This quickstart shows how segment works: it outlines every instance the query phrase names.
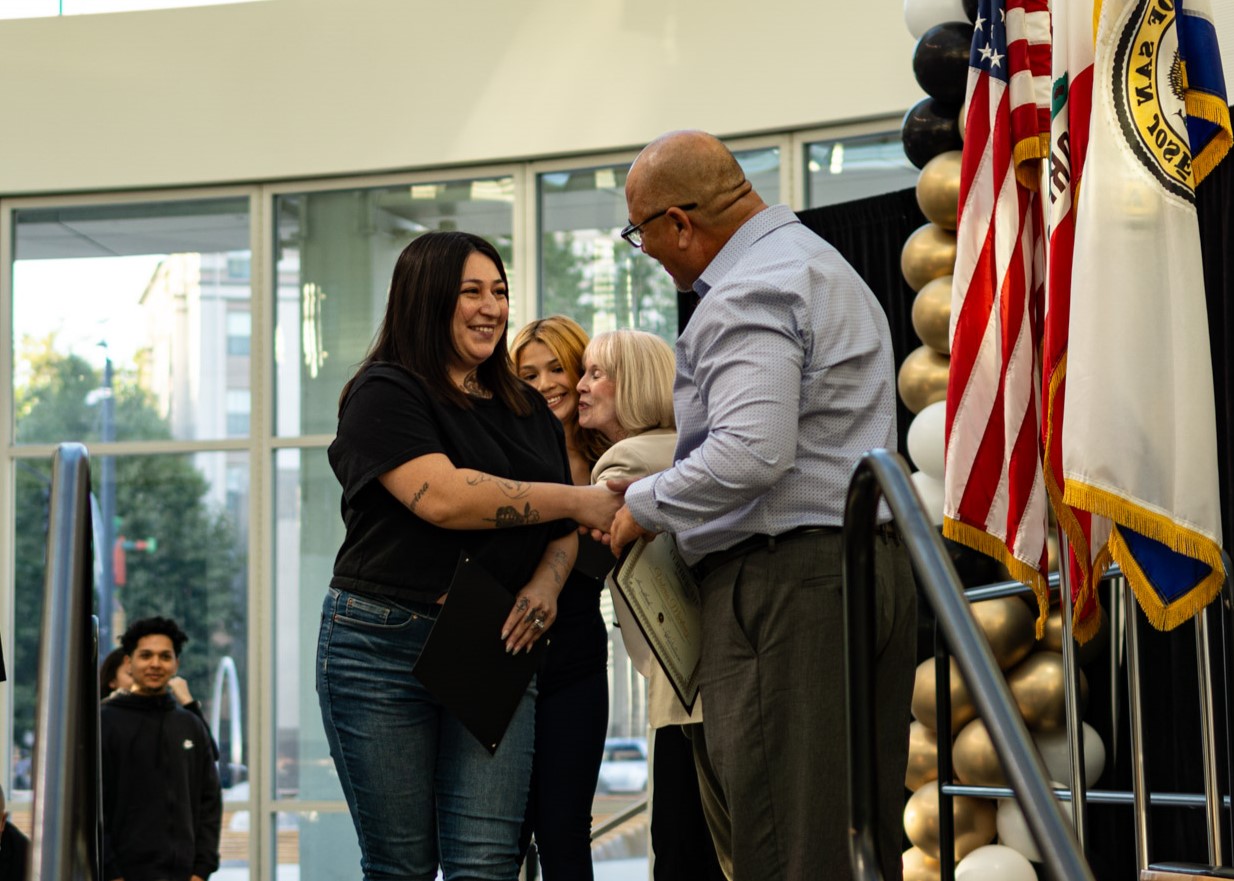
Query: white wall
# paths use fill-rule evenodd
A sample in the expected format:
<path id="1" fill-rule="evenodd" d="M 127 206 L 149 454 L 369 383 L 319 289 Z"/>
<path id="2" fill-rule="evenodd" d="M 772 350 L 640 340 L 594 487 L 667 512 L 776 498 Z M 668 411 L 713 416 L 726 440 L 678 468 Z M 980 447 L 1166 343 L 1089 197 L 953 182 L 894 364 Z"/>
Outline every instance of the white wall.
<path id="1" fill-rule="evenodd" d="M 349 0 L 269 0 L 232 6 L 6 21 L 0 27 L 0 195 L 256 180 L 423 167 L 635 147 L 667 128 L 700 127 L 725 136 L 901 113 L 923 96 L 910 71 L 914 39 L 907 33 L 899 0 Z"/>

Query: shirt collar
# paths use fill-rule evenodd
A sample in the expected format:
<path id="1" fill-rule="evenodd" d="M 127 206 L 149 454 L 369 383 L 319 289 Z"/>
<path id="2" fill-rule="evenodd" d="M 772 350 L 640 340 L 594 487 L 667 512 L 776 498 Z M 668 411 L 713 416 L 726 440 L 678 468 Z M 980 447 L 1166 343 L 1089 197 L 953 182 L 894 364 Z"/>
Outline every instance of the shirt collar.
<path id="1" fill-rule="evenodd" d="M 773 205 L 753 215 L 738 229 L 708 265 L 692 287 L 700 298 L 705 296 L 737 263 L 748 249 L 764 236 L 781 227 L 799 221 L 792 209 L 785 205 Z"/>

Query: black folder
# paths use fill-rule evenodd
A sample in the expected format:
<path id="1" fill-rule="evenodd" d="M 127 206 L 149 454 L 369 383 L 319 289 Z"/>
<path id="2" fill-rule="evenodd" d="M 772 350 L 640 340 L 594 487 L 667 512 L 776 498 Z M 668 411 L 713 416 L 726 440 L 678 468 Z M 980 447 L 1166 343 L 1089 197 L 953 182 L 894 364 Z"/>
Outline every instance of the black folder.
<path id="1" fill-rule="evenodd" d="M 615 567 L 616 561 L 610 547 L 594 540 L 589 536 L 580 535 L 578 545 L 578 553 L 573 567 L 575 571 L 594 579 L 601 580 Z"/>
<path id="2" fill-rule="evenodd" d="M 480 563 L 462 553 L 444 603 L 412 672 L 439 702 L 452 712 L 491 754 L 495 752 L 530 681 L 539 668 L 548 640 L 544 636 L 528 650 L 509 655 L 500 634 L 515 599 Z"/>

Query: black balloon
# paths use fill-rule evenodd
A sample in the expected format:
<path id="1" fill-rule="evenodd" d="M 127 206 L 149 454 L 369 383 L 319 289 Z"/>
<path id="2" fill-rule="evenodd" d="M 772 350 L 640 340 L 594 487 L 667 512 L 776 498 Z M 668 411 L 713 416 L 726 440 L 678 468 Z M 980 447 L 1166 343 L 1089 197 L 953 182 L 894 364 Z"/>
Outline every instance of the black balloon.
<path id="1" fill-rule="evenodd" d="M 964 101 L 973 33 L 972 25 L 959 22 L 949 22 L 933 26 L 924 33 L 918 42 L 912 60 L 914 74 L 919 84 L 928 95 L 944 103 L 958 105 Z"/>
<path id="2" fill-rule="evenodd" d="M 963 144 L 958 127 L 959 106 L 952 104 L 946 104 L 933 98 L 924 98 L 912 107 L 904 117 L 901 130 L 901 137 L 906 156 L 913 165 L 919 169 L 935 156 L 947 151 L 961 149 Z"/>
<path id="3" fill-rule="evenodd" d="M 977 18 L 978 8 L 978 0 L 962 0 L 963 9 L 970 22 L 975 23 Z"/>

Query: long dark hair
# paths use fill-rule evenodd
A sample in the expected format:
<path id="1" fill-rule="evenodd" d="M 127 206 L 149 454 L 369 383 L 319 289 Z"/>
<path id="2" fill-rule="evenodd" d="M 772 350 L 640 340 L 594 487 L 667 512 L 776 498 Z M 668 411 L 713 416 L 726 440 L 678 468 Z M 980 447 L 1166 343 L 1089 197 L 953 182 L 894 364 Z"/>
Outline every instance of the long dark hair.
<path id="1" fill-rule="evenodd" d="M 99 691 L 100 699 L 105 699 L 115 690 L 111 684 L 116 678 L 120 668 L 127 654 L 123 647 L 116 647 L 105 657 L 99 672 Z"/>
<path id="2" fill-rule="evenodd" d="M 508 283 L 504 264 L 496 248 L 483 238 L 469 233 L 449 231 L 423 233 L 406 246 L 396 261 L 383 320 L 375 340 L 355 376 L 343 388 L 339 403 L 340 410 L 357 378 L 376 362 L 397 364 L 421 379 L 432 392 L 460 407 L 469 409 L 473 403 L 449 378 L 447 366 L 456 353 L 451 329 L 466 261 L 475 252 L 492 259 L 503 281 Z M 513 372 L 508 355 L 506 337 L 503 332 L 491 356 L 478 366 L 476 374 L 481 385 L 512 411 L 522 416 L 532 411 L 525 386 Z"/>

